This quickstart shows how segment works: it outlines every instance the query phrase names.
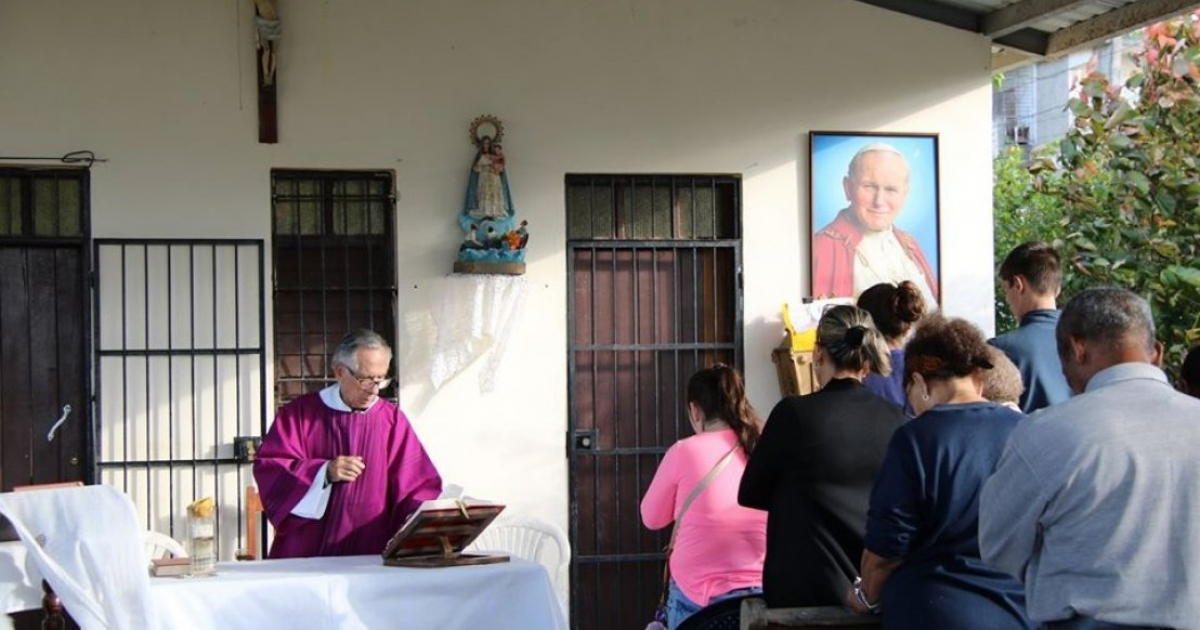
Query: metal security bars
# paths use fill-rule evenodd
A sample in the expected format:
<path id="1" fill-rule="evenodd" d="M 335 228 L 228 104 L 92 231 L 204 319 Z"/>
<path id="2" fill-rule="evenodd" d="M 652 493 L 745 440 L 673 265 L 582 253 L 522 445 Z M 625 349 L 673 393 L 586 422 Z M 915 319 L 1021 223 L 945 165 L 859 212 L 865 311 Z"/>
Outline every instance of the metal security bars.
<path id="1" fill-rule="evenodd" d="M 370 327 L 394 343 L 396 282 L 394 225 L 395 201 L 392 172 L 281 171 L 272 172 L 275 369 L 275 405 L 281 405 L 298 396 L 321 389 L 333 381 L 328 359 L 341 337 L 351 330 Z"/>
<path id="2" fill-rule="evenodd" d="M 267 410 L 265 350 L 264 245 L 262 240 L 147 240 L 96 239 L 94 265 L 96 275 L 95 366 L 97 464 L 100 481 L 122 489 L 133 499 L 146 528 L 186 538 L 186 506 L 198 497 L 211 496 L 216 500 L 218 558 L 231 560 L 243 541 L 242 521 L 244 488 L 253 482 L 248 462 L 235 456 L 234 437 L 262 435 L 266 428 Z"/>
<path id="3" fill-rule="evenodd" d="M 740 366 L 742 359 L 740 272 L 740 179 L 728 176 L 567 176 L 566 187 L 568 224 L 569 322 L 569 455 L 571 510 L 573 627 L 588 629 L 637 627 L 649 618 L 661 590 L 662 552 L 670 532 L 650 532 L 640 525 L 639 503 L 666 448 L 692 432 L 684 414 L 686 382 L 697 369 L 719 362 Z"/>

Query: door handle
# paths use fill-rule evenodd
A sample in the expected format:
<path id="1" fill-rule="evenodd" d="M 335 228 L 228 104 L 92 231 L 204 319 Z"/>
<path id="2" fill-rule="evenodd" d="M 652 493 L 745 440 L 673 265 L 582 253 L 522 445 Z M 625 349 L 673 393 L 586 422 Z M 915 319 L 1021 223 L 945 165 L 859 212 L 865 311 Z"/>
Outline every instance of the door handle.
<path id="1" fill-rule="evenodd" d="M 72 406 L 69 404 L 65 404 L 62 408 L 61 414 L 57 421 L 53 425 L 50 429 L 47 435 L 47 441 L 53 441 L 56 432 L 65 421 L 66 421 L 72 410 Z"/>

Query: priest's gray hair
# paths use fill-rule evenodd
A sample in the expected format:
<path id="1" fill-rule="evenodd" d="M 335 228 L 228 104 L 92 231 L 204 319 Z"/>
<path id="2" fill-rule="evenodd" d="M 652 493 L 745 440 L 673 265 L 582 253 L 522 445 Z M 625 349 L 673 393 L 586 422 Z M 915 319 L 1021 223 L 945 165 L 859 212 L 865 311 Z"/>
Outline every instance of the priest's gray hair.
<path id="1" fill-rule="evenodd" d="M 386 340 L 380 334 L 368 329 L 358 329 L 343 337 L 333 355 L 331 361 L 335 367 L 338 364 L 344 365 L 352 372 L 358 373 L 358 365 L 357 352 L 361 349 L 383 349 L 387 351 L 390 360 L 392 351 Z"/>

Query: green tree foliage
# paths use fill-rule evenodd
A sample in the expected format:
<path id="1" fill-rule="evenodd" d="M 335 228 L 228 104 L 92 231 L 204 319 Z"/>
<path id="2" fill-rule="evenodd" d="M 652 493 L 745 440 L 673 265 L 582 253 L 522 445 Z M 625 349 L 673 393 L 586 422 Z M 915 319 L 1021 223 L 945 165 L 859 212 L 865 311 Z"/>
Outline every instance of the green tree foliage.
<path id="1" fill-rule="evenodd" d="M 1167 354 L 1166 365 L 1174 372 L 1188 346 L 1200 340 L 1200 66 L 1200 21 L 1194 16 L 1146 28 L 1144 48 L 1134 56 L 1140 68 L 1123 86 L 1110 84 L 1105 76 L 1091 71 L 1068 106 L 1076 121 L 1052 153 L 1036 157 L 1021 175 L 1001 174 L 1002 163 L 997 163 L 997 183 L 1013 187 L 1013 193 L 995 196 L 1017 210 L 996 208 L 997 255 L 1001 260 L 1008 250 L 1000 245 L 1035 239 L 1056 242 L 1064 259 L 1064 298 L 1090 286 L 1113 285 L 1126 287 L 1150 300 Z M 1026 175 L 1030 178 L 1025 196 L 1018 189 Z"/>
<path id="2" fill-rule="evenodd" d="M 1034 188 L 1035 175 L 1027 166 L 1023 151 L 1018 147 L 1008 147 L 994 161 L 994 198 L 995 250 L 997 269 L 1008 253 L 1019 244 L 1031 241 L 1055 242 L 1061 248 L 1061 239 L 1066 234 L 1064 206 L 1058 198 L 1040 192 Z M 1018 326 L 1006 303 L 998 280 L 995 288 L 997 332 L 1005 332 Z M 1056 149 L 1057 145 L 1039 152 L 1039 160 L 1048 158 Z"/>

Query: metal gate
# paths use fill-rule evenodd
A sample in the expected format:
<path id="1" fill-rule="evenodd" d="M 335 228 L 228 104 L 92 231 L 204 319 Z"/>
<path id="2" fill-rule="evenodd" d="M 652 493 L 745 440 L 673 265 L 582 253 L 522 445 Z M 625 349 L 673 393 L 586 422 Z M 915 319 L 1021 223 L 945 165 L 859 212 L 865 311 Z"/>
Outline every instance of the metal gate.
<path id="1" fill-rule="evenodd" d="M 230 560 L 243 541 L 242 520 L 244 489 L 252 481 L 245 449 L 235 450 L 235 442 L 262 435 L 267 421 L 264 290 L 264 248 L 262 240 L 154 240 L 96 239 L 95 244 L 95 428 L 98 481 L 123 489 L 134 501 L 144 527 L 185 539 L 185 507 L 195 499 L 209 495 L 217 501 L 218 559 Z"/>
<path id="2" fill-rule="evenodd" d="M 573 627 L 587 629 L 640 627 L 649 619 L 661 591 L 662 551 L 670 531 L 652 532 L 640 525 L 639 503 L 667 446 L 692 433 L 683 411 L 686 382 L 696 370 L 718 362 L 741 366 L 742 356 L 740 273 L 740 180 L 734 177 L 622 176 L 571 176 L 567 177 L 569 305 L 569 404 L 570 534 L 574 549 L 571 570 Z"/>

